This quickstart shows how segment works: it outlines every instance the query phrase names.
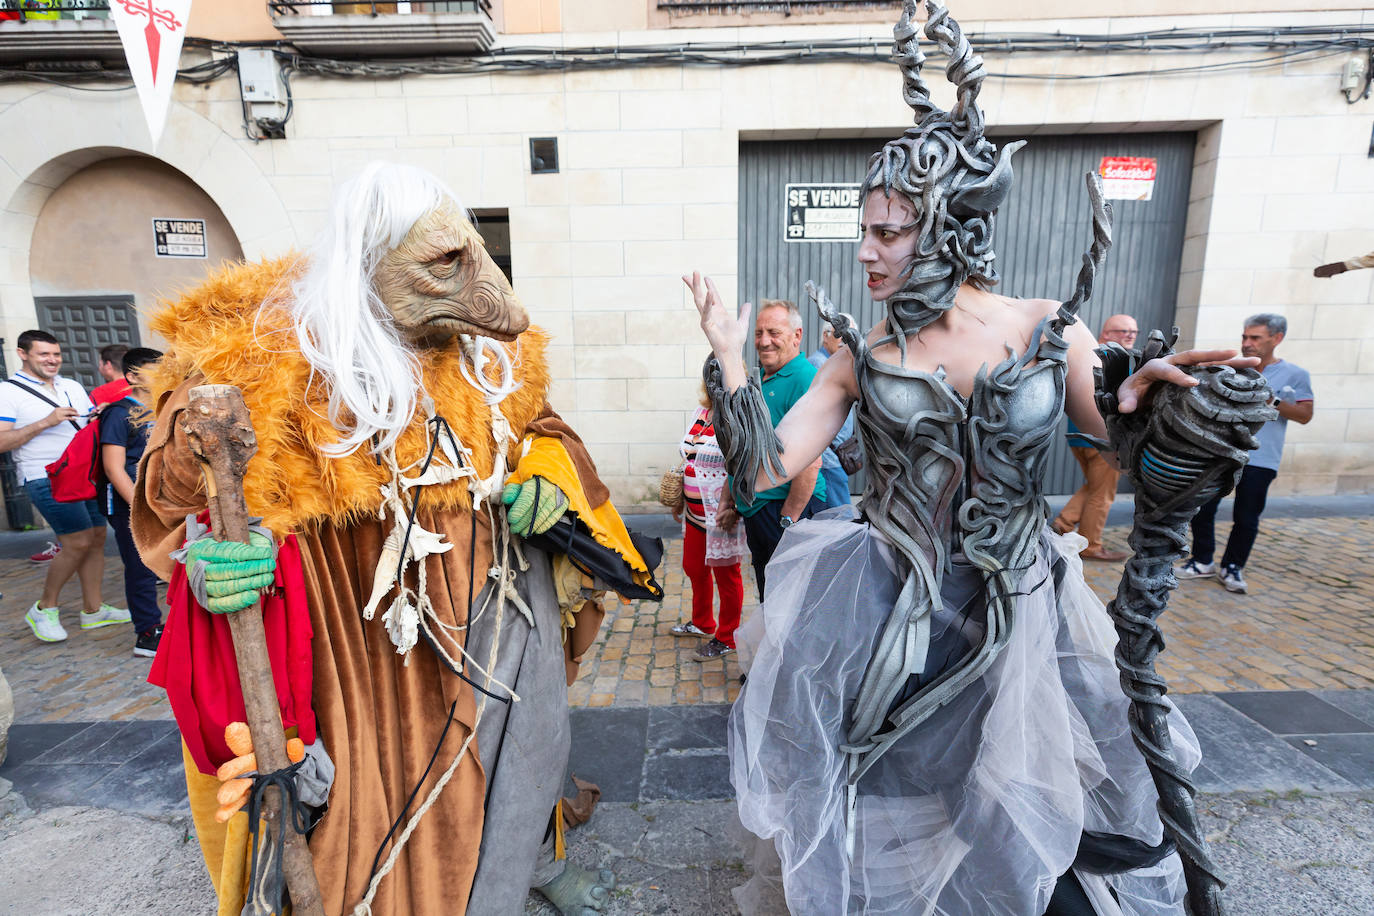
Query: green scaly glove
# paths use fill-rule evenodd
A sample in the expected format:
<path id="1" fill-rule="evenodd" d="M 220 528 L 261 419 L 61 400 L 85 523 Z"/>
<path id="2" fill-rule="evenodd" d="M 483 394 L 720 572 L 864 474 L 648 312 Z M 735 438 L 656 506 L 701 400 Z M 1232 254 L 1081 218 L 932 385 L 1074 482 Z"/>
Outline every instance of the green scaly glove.
<path id="1" fill-rule="evenodd" d="M 503 490 L 502 501 L 508 508 L 508 523 L 512 532 L 521 537 L 528 537 L 543 533 L 553 526 L 568 509 L 568 501 L 564 493 L 555 485 L 545 478 L 534 476 L 523 484 L 509 484 Z"/>
<path id="2" fill-rule="evenodd" d="M 256 532 L 251 532 L 249 544 L 230 541 L 217 541 L 211 538 L 200 539 L 188 546 L 186 556 L 187 568 L 193 591 L 197 591 L 198 582 L 203 580 L 205 600 L 201 603 L 210 612 L 218 614 L 232 613 L 251 606 L 258 601 L 261 591 L 272 586 L 276 567 L 275 549 L 270 539 Z"/>

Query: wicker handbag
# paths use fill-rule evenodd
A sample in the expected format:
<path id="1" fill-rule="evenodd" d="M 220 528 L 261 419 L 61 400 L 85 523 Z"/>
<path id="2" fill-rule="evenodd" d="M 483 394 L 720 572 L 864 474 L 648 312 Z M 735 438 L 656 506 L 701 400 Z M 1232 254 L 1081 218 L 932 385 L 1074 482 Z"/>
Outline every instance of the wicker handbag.
<path id="1" fill-rule="evenodd" d="M 683 478 L 684 463 L 680 463 L 665 471 L 660 481 L 659 492 L 659 500 L 661 504 L 673 510 L 679 509 L 684 505 Z"/>

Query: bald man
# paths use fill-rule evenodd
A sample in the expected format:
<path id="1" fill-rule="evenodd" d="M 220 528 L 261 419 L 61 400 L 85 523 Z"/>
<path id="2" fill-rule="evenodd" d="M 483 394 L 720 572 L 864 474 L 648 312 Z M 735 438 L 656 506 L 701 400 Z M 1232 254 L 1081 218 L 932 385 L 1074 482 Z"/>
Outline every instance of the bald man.
<path id="1" fill-rule="evenodd" d="M 1087 548 L 1079 553 L 1086 560 L 1119 561 L 1129 557 L 1127 552 L 1107 550 L 1101 540 L 1104 527 L 1117 487 L 1119 472 L 1110 465 L 1070 420 L 1067 437 L 1071 452 L 1082 470 L 1085 480 L 1053 522 L 1053 528 L 1062 535 L 1076 530 L 1089 541 Z M 1137 322 L 1130 315 L 1116 314 L 1105 320 L 1098 338 L 1099 345 L 1115 343 L 1127 349 L 1134 347 L 1138 333 Z"/>

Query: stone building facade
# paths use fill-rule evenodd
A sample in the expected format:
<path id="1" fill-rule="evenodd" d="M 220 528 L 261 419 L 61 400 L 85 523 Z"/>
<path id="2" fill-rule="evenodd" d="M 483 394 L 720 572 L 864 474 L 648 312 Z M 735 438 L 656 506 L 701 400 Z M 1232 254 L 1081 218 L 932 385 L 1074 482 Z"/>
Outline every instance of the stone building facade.
<path id="1" fill-rule="evenodd" d="M 734 287 L 741 243 L 740 142 L 871 137 L 875 146 L 911 122 L 894 67 L 886 61 L 894 3 L 794 3 L 795 11 L 660 0 L 510 0 L 457 12 L 378 4 L 379 15 L 319 6 L 275 19 L 243 0 L 198 0 L 191 33 L 217 40 L 187 43 L 182 68 L 223 59 L 278 30 L 287 45 L 344 64 L 328 75 L 300 68 L 289 76 L 290 112 L 283 139 L 254 139 L 235 72 L 201 83 L 178 80 L 162 142 L 153 150 L 134 91 L 104 91 L 122 83 L 53 80 L 54 60 L 111 59 L 112 24 L 96 19 L 0 24 L 0 217 L 0 333 L 8 341 L 39 320 L 41 304 L 62 298 L 129 293 L 147 342 L 146 311 L 220 258 L 275 255 L 307 241 L 321 223 L 333 186 L 371 158 L 413 163 L 439 174 L 479 216 L 509 221 L 509 259 L 517 293 L 553 338 L 554 403 L 582 433 L 619 501 L 647 504 L 697 401 L 698 367 L 706 351 L 679 275 L 694 268 L 712 273 L 725 291 Z M 1374 270 L 1315 280 L 1311 267 L 1374 250 L 1374 99 L 1360 99 L 1374 39 L 1374 14 L 1344 1 L 1218 0 L 1155 3 L 1159 16 L 1133 16 L 1139 5 L 1103 0 L 1083 19 L 1068 0 L 1029 4 L 983 0 L 953 0 L 954 11 L 972 36 L 1039 36 L 1048 50 L 1000 53 L 995 41 L 984 45 L 990 74 L 983 89 L 982 104 L 997 133 L 1027 136 L 1189 131 L 1196 135 L 1174 314 L 1184 345 L 1237 345 L 1243 317 L 1262 310 L 1284 313 L 1291 325 L 1280 355 L 1310 369 L 1318 403 L 1313 423 L 1292 429 L 1275 493 L 1364 492 L 1374 486 Z M 206 258 L 168 264 L 153 257 L 147 220 L 158 216 L 206 218 Z M 493 63 L 467 72 L 398 74 L 397 58 L 441 59 L 454 53 Z M 1158 32 L 1167 28 L 1218 36 L 1205 51 L 1164 51 Z M 532 172 L 530 138 L 557 138 L 558 172 Z M 683 60 L 685 49 L 744 59 L 777 54 L 778 62 L 748 66 Z M 806 47 L 838 41 L 869 55 L 808 61 Z M 615 65 L 646 48 L 671 60 L 655 66 Z M 943 104 L 951 101 L 933 55 L 929 79 Z M 1282 42 L 1328 37 L 1330 46 L 1285 51 Z M 1065 37 L 1120 36 L 1074 52 Z M 46 79 L 15 78 L 15 69 L 41 65 Z M 1224 47 L 1234 33 L 1272 46 Z M 1343 94 L 1341 82 L 1357 69 L 1357 89 Z M 567 65 L 576 57 L 598 59 L 596 68 Z"/>

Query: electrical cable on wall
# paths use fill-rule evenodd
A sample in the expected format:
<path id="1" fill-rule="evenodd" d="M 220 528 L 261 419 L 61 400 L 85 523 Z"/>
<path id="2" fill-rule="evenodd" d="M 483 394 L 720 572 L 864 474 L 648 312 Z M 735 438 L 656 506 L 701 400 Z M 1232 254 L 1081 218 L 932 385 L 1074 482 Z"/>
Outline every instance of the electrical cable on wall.
<path id="1" fill-rule="evenodd" d="M 874 37 L 770 42 L 699 42 L 652 45 L 589 46 L 581 48 L 507 47 L 476 55 L 441 55 L 422 58 L 349 59 L 306 55 L 284 42 L 273 49 L 282 62 L 283 78 L 289 82 L 288 72 L 345 78 L 397 78 L 414 75 L 446 75 L 533 71 L 540 72 L 673 66 L 736 67 L 835 62 L 890 64 L 891 40 Z M 1114 35 L 1077 34 L 987 33 L 970 37 L 987 59 L 1015 54 L 1068 55 L 1210 54 L 1250 50 L 1270 52 L 1236 60 L 1153 68 L 1132 67 L 1092 74 L 987 72 L 990 78 L 1053 81 L 1114 79 L 1153 75 L 1255 71 L 1355 52 L 1374 54 L 1374 25 L 1172 29 Z M 112 91 L 84 83 L 130 79 L 127 68 L 94 68 L 87 62 L 72 62 L 82 68 L 59 72 L 57 63 L 45 63 L 42 69 L 0 68 L 0 81 L 36 80 L 96 91 Z M 187 39 L 187 43 L 225 56 L 178 70 L 178 78 L 201 85 L 235 73 L 237 44 Z M 1369 94 L 1374 65 L 1367 68 L 1363 94 L 1345 93 L 1351 104 Z"/>

